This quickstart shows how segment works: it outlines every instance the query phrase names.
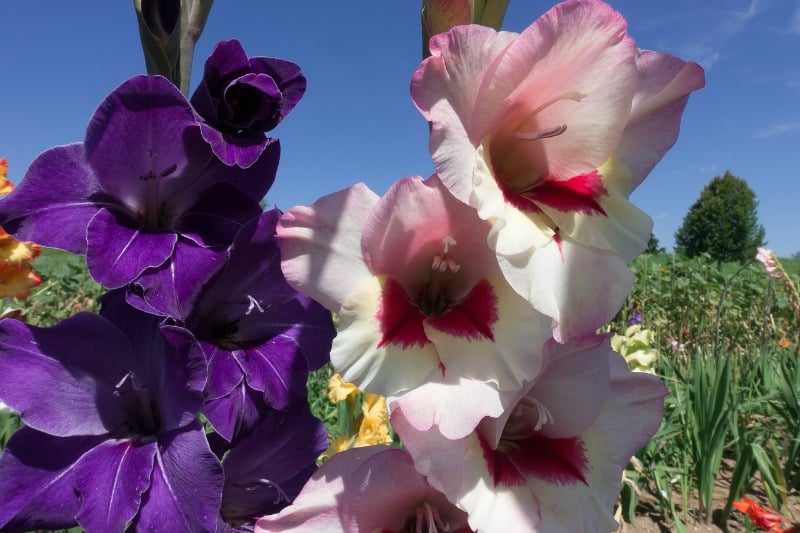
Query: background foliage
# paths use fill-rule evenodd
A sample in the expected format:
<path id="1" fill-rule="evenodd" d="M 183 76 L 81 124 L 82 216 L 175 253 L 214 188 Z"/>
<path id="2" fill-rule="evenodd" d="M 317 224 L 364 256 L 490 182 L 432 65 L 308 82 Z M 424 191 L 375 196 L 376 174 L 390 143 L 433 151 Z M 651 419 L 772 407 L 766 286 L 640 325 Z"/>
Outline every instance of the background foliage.
<path id="1" fill-rule="evenodd" d="M 758 222 L 756 209 L 758 204 L 754 193 L 744 180 L 727 171 L 724 175 L 716 177 L 704 188 L 699 198 L 691 207 L 675 236 L 676 248 L 690 259 L 705 253 L 718 262 L 729 261 L 747 261 L 756 255 L 756 248 L 764 244 L 765 230 Z"/>

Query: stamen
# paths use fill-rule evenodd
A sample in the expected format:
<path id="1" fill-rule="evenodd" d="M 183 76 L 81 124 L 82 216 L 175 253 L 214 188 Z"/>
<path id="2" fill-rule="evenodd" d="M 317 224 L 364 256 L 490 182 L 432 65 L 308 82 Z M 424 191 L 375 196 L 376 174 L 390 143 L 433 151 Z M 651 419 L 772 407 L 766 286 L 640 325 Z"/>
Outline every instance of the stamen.
<path id="1" fill-rule="evenodd" d="M 120 381 L 115 384 L 115 390 L 114 394 L 119 396 L 119 390 L 126 381 L 130 380 L 134 389 L 138 388 L 135 379 L 135 377 L 132 371 L 128 371 L 128 372 L 124 374 Z"/>
<path id="2" fill-rule="evenodd" d="M 567 128 L 567 124 L 562 124 L 562 125 L 543 131 L 528 133 L 516 133 L 511 137 L 518 140 L 523 140 L 534 141 L 542 139 L 556 137 L 566 132 Z"/>
<path id="3" fill-rule="evenodd" d="M 440 316 L 446 309 L 448 305 L 447 295 L 443 288 L 446 282 L 446 276 L 442 276 L 448 272 L 456 273 L 460 270 L 461 265 L 447 256 L 451 247 L 457 244 L 456 240 L 451 236 L 447 235 L 442 240 L 442 253 L 433 257 L 431 264 L 431 269 L 432 273 L 418 302 L 418 306 L 423 312 L 429 316 Z"/>
<path id="4" fill-rule="evenodd" d="M 537 410 L 538 416 L 537 422 L 534 428 L 535 431 L 539 431 L 543 425 L 555 422 L 554 418 L 552 414 L 547 408 L 547 407 L 535 398 L 531 398 L 531 403 L 535 406 Z"/>
<path id="5" fill-rule="evenodd" d="M 260 478 L 247 485 L 236 485 L 249 491 L 255 490 L 261 486 L 265 486 L 274 488 L 278 494 L 276 498 L 277 499 L 272 502 L 277 505 L 283 501 L 289 503 L 290 499 L 283 489 L 277 484 L 265 478 Z"/>
<path id="6" fill-rule="evenodd" d="M 451 245 L 456 245 L 457 243 L 455 239 L 451 236 L 445 236 L 443 239 L 443 254 L 447 254 L 449 249 L 450 244 Z"/>
<path id="7" fill-rule="evenodd" d="M 257 300 L 250 295 L 246 295 L 249 301 L 249 305 L 247 311 L 246 309 L 245 315 L 250 315 L 254 308 L 258 309 L 259 312 L 263 314 L 264 310 Z"/>
<path id="8" fill-rule="evenodd" d="M 449 531 L 450 527 L 449 523 L 444 522 L 441 517 L 437 508 L 432 507 L 428 502 L 424 502 L 422 507 L 416 509 L 416 533 L 436 533 Z"/>
<path id="9" fill-rule="evenodd" d="M 443 238 L 443 251 L 441 255 L 434 256 L 432 263 L 431 270 L 442 272 L 449 270 L 454 273 L 456 273 L 460 270 L 461 266 L 452 259 L 446 258 L 450 247 L 456 245 L 457 241 L 453 237 L 448 235 Z"/>

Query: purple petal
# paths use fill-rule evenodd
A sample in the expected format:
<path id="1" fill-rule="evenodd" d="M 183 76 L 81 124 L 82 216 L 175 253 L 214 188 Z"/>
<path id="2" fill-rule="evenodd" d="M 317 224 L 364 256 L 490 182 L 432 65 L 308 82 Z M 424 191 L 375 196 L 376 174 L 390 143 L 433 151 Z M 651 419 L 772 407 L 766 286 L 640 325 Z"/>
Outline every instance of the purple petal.
<path id="1" fill-rule="evenodd" d="M 221 107 L 226 125 L 232 130 L 250 130 L 256 121 L 269 121 L 277 124 L 278 110 L 281 94 L 279 87 L 271 77 L 265 74 L 248 73 L 232 81 L 224 90 Z M 259 131 L 253 128 L 253 132 Z"/>
<path id="2" fill-rule="evenodd" d="M 89 222 L 88 233 L 87 264 L 93 279 L 100 284 L 112 289 L 124 286 L 137 278 L 145 269 L 163 264 L 172 254 L 178 236 L 172 233 L 148 233 L 128 219 L 107 209 L 100 209 Z"/>
<path id="3" fill-rule="evenodd" d="M 293 397 L 305 395 L 305 386 L 308 376 L 308 368 L 305 361 L 296 356 L 297 346 L 294 339 L 279 337 L 275 337 L 258 347 L 246 350 L 238 350 L 231 352 L 245 373 L 248 386 L 263 392 L 265 400 L 269 405 L 279 409 L 284 408 Z"/>
<path id="4" fill-rule="evenodd" d="M 300 351 L 312 369 L 319 368 L 329 360 L 330 346 L 335 332 L 330 313 L 310 299 L 298 293 L 287 284 L 280 268 L 280 255 L 275 236 L 275 225 L 280 214 L 278 210 L 271 210 L 244 226 L 237 236 L 231 249 L 230 260 L 221 273 L 208 285 L 188 323 L 198 336 L 216 344 L 231 345 L 244 349 L 261 348 L 268 349 L 274 338 L 281 337 L 285 346 L 294 354 Z M 294 348 L 284 340 L 295 342 Z M 295 357 L 288 352 L 285 357 Z"/>
<path id="5" fill-rule="evenodd" d="M 198 113 L 213 124 L 218 121 L 217 105 L 227 80 L 233 75 L 246 73 L 250 67 L 248 59 L 239 41 L 235 39 L 219 42 L 205 63 L 203 80 L 191 98 L 191 103 Z"/>
<path id="6" fill-rule="evenodd" d="M 275 309 L 271 316 L 271 321 L 276 325 L 281 324 L 290 326 L 278 334 L 281 338 L 294 340 L 310 371 L 317 370 L 329 362 L 332 341 L 336 334 L 336 330 L 330 312 L 312 299 L 298 293 L 294 299 Z"/>
<path id="7" fill-rule="evenodd" d="M 148 391 L 153 408 L 157 410 L 160 429 L 169 430 L 181 427 L 193 421 L 202 406 L 202 391 L 205 385 L 207 372 L 205 357 L 199 344 L 190 332 L 177 326 L 160 325 L 162 318 L 145 313 L 126 304 L 123 290 L 106 293 L 102 299 L 101 315 L 116 323 L 126 334 L 137 358 L 136 366 L 132 369 L 139 387 Z"/>
<path id="8" fill-rule="evenodd" d="M 276 118 L 269 121 L 258 121 L 251 128 L 266 132 L 271 130 L 291 112 L 304 95 L 306 88 L 306 79 L 298 65 L 292 62 L 277 58 L 259 57 L 250 58 L 252 71 L 261 74 L 267 74 L 273 79 L 281 91 L 280 109 Z"/>
<path id="9" fill-rule="evenodd" d="M 196 532 L 214 531 L 220 507 L 223 484 L 222 467 L 214 454 L 210 451 L 201 423 L 196 421 L 187 427 L 160 437 L 150 488 L 146 493 L 132 529 L 137 531 Z"/>
<path id="10" fill-rule="evenodd" d="M 204 191 L 199 197 L 197 203 L 183 213 L 176 223 L 176 230 L 185 237 L 194 241 L 199 245 L 208 247 L 219 246 L 230 246 L 241 226 L 259 215 L 261 211 L 257 201 L 246 196 L 236 188 L 228 184 L 215 184 Z"/>
<path id="11" fill-rule="evenodd" d="M 11 194 L 0 202 L 0 219 L 4 228 L 18 239 L 33 241 L 45 246 L 63 249 L 75 253 L 82 254 L 86 253 L 86 227 L 100 206 L 109 203 L 98 200 L 96 204 L 91 198 L 98 193 L 98 186 L 91 170 L 85 162 L 83 144 L 78 143 L 53 148 L 43 153 L 34 160 L 20 184 Z"/>
<path id="12" fill-rule="evenodd" d="M 220 131 L 206 124 L 201 124 L 202 136 L 211 148 L 215 156 L 225 165 L 229 167 L 237 166 L 242 169 L 247 169 L 257 162 L 270 144 L 274 144 L 275 139 L 267 137 L 262 133 L 253 133 L 234 135 Z"/>
<path id="13" fill-rule="evenodd" d="M 86 158 L 104 192 L 121 199 L 136 210 L 151 203 L 152 187 L 160 188 L 162 181 L 191 182 L 212 158 L 207 149 L 202 152 L 203 144 L 199 142 L 199 135 L 187 133 L 198 126 L 192 107 L 174 84 L 159 76 L 136 76 L 123 83 L 101 103 L 88 125 L 85 144 Z"/>
<path id="14" fill-rule="evenodd" d="M 205 357 L 199 344 L 189 331 L 175 326 L 161 326 L 160 333 L 169 348 L 160 371 L 159 411 L 162 427 L 168 430 L 182 427 L 192 422 L 203 406 L 203 391 L 207 376 L 207 367 Z"/>
<path id="15" fill-rule="evenodd" d="M 227 183 L 231 184 L 253 201 L 258 202 L 265 196 L 274 182 L 281 154 L 281 147 L 279 139 L 268 139 L 261 136 L 257 139 L 240 138 L 236 140 L 236 146 L 230 149 L 241 153 L 241 157 L 236 159 L 237 155 L 223 156 L 215 150 L 215 154 L 223 161 L 215 159 L 204 171 L 204 179 L 209 183 Z M 204 136 L 209 143 L 225 142 L 220 133 L 203 125 Z M 206 135 L 207 131 L 214 131 L 210 138 Z M 236 160 L 226 161 L 226 156 Z M 254 154 L 248 155 L 249 150 Z M 239 167 L 231 166 L 236 163 Z"/>
<path id="16" fill-rule="evenodd" d="M 266 415 L 247 437 L 239 442 L 228 452 L 223 462 L 226 481 L 223 493 L 222 514 L 229 522 L 233 519 L 245 520 L 276 512 L 290 503 L 297 495 L 304 484 L 314 471 L 316 457 L 327 448 L 327 432 L 324 424 L 313 416 L 305 403 L 299 403 L 288 412 L 273 411 Z"/>
<path id="17" fill-rule="evenodd" d="M 263 394 L 247 386 L 243 379 L 238 382 L 229 394 L 207 401 L 202 412 L 220 436 L 230 442 L 242 435 L 248 434 L 256 424 L 260 422 L 266 414 L 273 410 L 267 405 L 263 398 Z"/>
<path id="18" fill-rule="evenodd" d="M 174 318 L 180 320 L 185 320 L 191 311 L 201 289 L 222 265 L 228 254 L 224 251 L 201 247 L 186 239 L 177 240 L 172 258 L 162 266 L 144 271 L 129 289 L 127 296 L 129 304 L 146 312 Z"/>
<path id="19" fill-rule="evenodd" d="M 209 375 L 205 391 L 207 401 L 220 398 L 227 395 L 243 381 L 244 373 L 236 359 L 232 355 L 230 351 L 209 342 L 203 341 L 202 343 L 208 362 L 208 371 Z"/>
<path id="20" fill-rule="evenodd" d="M 75 463 L 83 454 L 101 441 L 102 437 L 57 437 L 46 434 L 24 426 L 12 435 L 0 460 L 0 526 L 4 531 L 53 530 L 72 527 L 78 524 L 75 518 L 80 502 L 73 483 L 73 468 Z"/>
<path id="21" fill-rule="evenodd" d="M 120 427 L 128 418 L 125 402 L 116 395 L 116 383 L 136 366 L 135 356 L 125 335 L 107 319 L 88 313 L 80 313 L 50 328 L 39 328 L 9 319 L 0 321 L 0 398 L 20 414 L 27 425 L 57 436 L 99 435 Z"/>
<path id="22" fill-rule="evenodd" d="M 156 447 L 154 443 L 144 445 L 130 440 L 109 440 L 97 446 L 82 456 L 74 466 L 75 486 L 81 497 L 81 507 L 76 517 L 83 528 L 89 531 L 123 531 L 126 525 L 138 512 L 143 492 L 149 487 Z"/>

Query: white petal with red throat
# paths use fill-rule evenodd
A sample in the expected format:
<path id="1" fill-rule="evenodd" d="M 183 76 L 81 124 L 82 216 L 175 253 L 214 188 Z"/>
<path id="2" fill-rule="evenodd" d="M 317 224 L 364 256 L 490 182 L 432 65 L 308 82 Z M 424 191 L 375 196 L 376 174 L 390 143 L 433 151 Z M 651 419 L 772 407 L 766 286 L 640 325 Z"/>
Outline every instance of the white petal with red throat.
<path id="1" fill-rule="evenodd" d="M 512 287 L 542 313 L 553 318 L 553 337 L 560 342 L 565 342 L 572 338 L 589 335 L 613 318 L 623 304 L 634 281 L 634 275 L 619 257 L 609 252 L 580 245 L 566 239 L 561 240 L 553 239 L 547 246 L 515 256 L 498 256 L 501 270 Z"/>
<path id="2" fill-rule="evenodd" d="M 402 408 L 394 409 L 391 416 L 391 425 L 401 438 L 406 448 L 414 459 L 415 468 L 427 478 L 431 486 L 445 494 L 448 499 L 468 514 L 470 527 L 476 531 L 537 531 L 536 526 L 539 521 L 535 496 L 529 492 L 518 492 L 505 487 L 496 488 L 491 474 L 487 468 L 483 450 L 476 434 L 472 433 L 464 438 L 451 440 L 443 437 L 435 428 L 427 431 L 419 431 L 413 426 Z M 487 385 L 478 385 L 488 389 Z"/>
<path id="3" fill-rule="evenodd" d="M 616 253 L 625 262 L 631 262 L 646 249 L 653 225 L 652 219 L 628 200 L 632 185 L 631 177 L 628 167 L 614 155 L 598 169 L 608 194 L 598 201 L 606 214 L 590 213 L 562 212 L 545 205 L 539 206 L 558 227 L 562 234 L 583 245 Z"/>
<path id="4" fill-rule="evenodd" d="M 392 424 L 414 459 L 416 468 L 427 477 L 430 483 L 468 513 L 471 527 L 479 531 L 517 530 L 551 532 L 606 532 L 614 530 L 613 503 L 619 491 L 622 471 L 632 455 L 652 437 L 661 422 L 666 389 L 658 378 L 645 374 L 629 372 L 623 358 L 610 350 L 607 336 L 591 336 L 548 351 L 548 361 L 537 381 L 526 389 L 521 400 L 514 400 L 514 395 L 499 395 L 501 401 L 511 405 L 511 411 L 496 420 L 485 418 L 474 432 L 461 439 L 448 439 L 433 427 L 421 432 L 406 415 L 414 411 L 401 405 L 392 412 Z M 586 409 L 594 418 L 583 416 Z"/>
<path id="5" fill-rule="evenodd" d="M 536 494 L 542 509 L 542 531 L 579 531 L 607 532 L 617 527 L 612 515 L 613 507 L 620 490 L 622 473 L 630 458 L 650 440 L 657 430 L 663 417 L 663 400 L 668 391 L 658 377 L 647 374 L 629 371 L 623 357 L 611 351 L 608 355 L 611 375 L 609 395 L 595 423 L 581 434 L 591 468 L 586 475 L 587 484 L 554 485 L 535 478 L 529 478 L 528 485 L 531 491 Z"/>
<path id="6" fill-rule="evenodd" d="M 476 310 L 466 310 L 461 314 L 462 305 L 457 305 L 440 317 L 427 318 L 424 322 L 425 333 L 436 347 L 446 376 L 462 376 L 469 379 L 490 383 L 500 391 L 519 390 L 524 382 L 534 379 L 541 369 L 543 345 L 550 337 L 550 320 L 533 309 L 529 303 L 515 292 L 501 276 L 494 276 L 484 281 L 492 298 L 489 302 L 484 299 L 473 304 Z M 487 314 L 478 312 L 494 308 L 495 313 L 491 321 L 485 320 Z M 443 322 L 454 315 L 454 320 Z M 461 323 L 463 327 L 454 327 Z"/>
<path id="7" fill-rule="evenodd" d="M 406 298 L 402 288 L 392 278 L 370 277 L 353 290 L 341 307 L 339 318 L 339 332 L 333 343 L 330 359 L 335 370 L 342 375 L 343 381 L 355 384 L 359 389 L 384 395 L 398 394 L 425 382 L 431 373 L 439 373 L 439 358 L 434 345 L 425 337 L 419 312 Z M 386 319 L 387 307 L 397 314 Z"/>
<path id="8" fill-rule="evenodd" d="M 690 93 L 701 88 L 706 84 L 703 70 L 698 64 L 687 62 L 669 55 L 650 51 L 641 51 L 637 58 L 637 65 L 640 72 L 639 86 L 633 100 L 631 113 L 616 154 L 630 169 L 632 176 L 632 186 L 631 191 L 639 185 L 676 141 L 679 131 L 681 117 Z"/>
<path id="9" fill-rule="evenodd" d="M 349 188 L 321 198 L 309 207 L 295 207 L 283 215 L 276 228 L 281 251 L 283 273 L 292 287 L 310 296 L 332 311 L 337 311 L 349 294 L 358 284 L 372 276 L 364 261 L 361 252 L 361 235 L 366 218 L 372 208 L 378 201 L 379 197 L 361 182 Z"/>

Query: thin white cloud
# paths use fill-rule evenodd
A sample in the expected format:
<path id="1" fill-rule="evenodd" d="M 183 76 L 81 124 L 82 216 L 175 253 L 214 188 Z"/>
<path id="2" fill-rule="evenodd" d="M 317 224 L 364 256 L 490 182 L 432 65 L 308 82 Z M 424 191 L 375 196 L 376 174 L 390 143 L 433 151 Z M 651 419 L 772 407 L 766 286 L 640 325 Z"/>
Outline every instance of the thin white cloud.
<path id="1" fill-rule="evenodd" d="M 754 135 L 758 138 L 770 138 L 800 130 L 800 120 L 789 122 L 778 123 L 758 130 Z"/>
<path id="2" fill-rule="evenodd" d="M 690 171 L 695 172 L 706 175 L 715 173 L 718 169 L 718 165 L 715 163 L 710 163 L 712 164 L 704 165 L 690 164 L 688 168 Z"/>
<path id="3" fill-rule="evenodd" d="M 790 32 L 795 35 L 800 35 L 800 6 L 798 6 L 795 11 L 793 15 L 792 19 L 790 23 Z"/>
<path id="4" fill-rule="evenodd" d="M 709 22 L 706 32 L 694 41 L 686 43 L 681 47 L 681 55 L 695 60 L 708 70 L 723 56 L 723 51 L 730 41 L 743 32 L 754 18 L 768 7 L 768 0 L 751 0 L 745 10 L 729 10 L 713 12 L 713 16 L 708 18 Z"/>

